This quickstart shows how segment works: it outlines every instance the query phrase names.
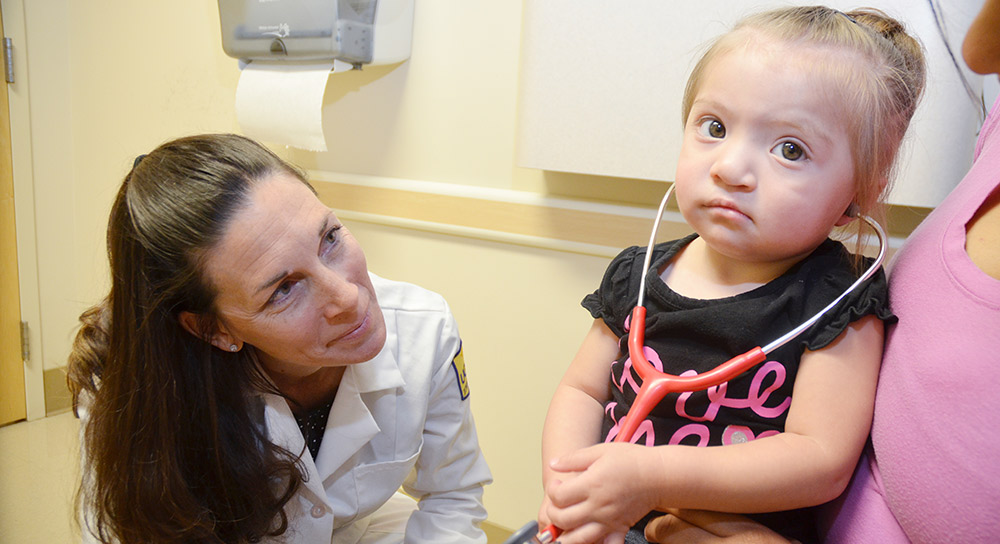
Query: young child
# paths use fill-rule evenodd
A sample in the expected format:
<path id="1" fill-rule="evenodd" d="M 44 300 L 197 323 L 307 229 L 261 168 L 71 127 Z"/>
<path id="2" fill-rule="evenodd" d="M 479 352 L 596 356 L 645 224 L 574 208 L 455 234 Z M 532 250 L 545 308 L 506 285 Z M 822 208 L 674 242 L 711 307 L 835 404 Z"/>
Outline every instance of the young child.
<path id="1" fill-rule="evenodd" d="M 655 246 L 646 289 L 645 353 L 654 366 L 675 375 L 705 372 L 735 355 L 778 338 L 831 302 L 857 278 L 858 259 L 829 237 L 834 227 L 848 225 L 859 214 L 877 215 L 903 137 L 925 82 L 922 48 L 898 22 L 873 9 L 844 13 L 821 6 L 779 9 L 749 17 L 716 41 L 697 64 L 688 82 L 683 105 L 684 135 L 675 181 L 677 205 L 697 234 Z M 632 247 L 613 260 L 598 290 L 582 302 L 596 320 L 551 401 L 543 437 L 545 498 L 539 520 L 562 528 L 561 543 L 622 542 L 628 529 L 652 511 L 678 507 L 751 514 L 780 533 L 805 542 L 816 538 L 803 509 L 836 498 L 849 480 L 869 430 L 883 338 L 883 323 L 894 319 L 886 304 L 886 285 L 881 273 L 851 294 L 799 338 L 768 355 L 768 361 L 725 384 L 701 392 L 667 395 L 628 443 L 591 444 L 612 441 L 641 384 L 626 354 L 630 312 L 636 303 L 645 248 Z M 628 541 L 645 542 L 640 524 L 629 533 Z"/>

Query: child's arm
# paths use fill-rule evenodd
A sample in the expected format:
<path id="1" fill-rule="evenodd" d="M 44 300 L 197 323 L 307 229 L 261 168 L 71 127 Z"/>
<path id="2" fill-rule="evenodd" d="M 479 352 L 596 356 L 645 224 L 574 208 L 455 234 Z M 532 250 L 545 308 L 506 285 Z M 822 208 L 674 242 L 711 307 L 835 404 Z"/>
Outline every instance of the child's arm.
<path id="1" fill-rule="evenodd" d="M 550 404 L 545 421 L 542 440 L 543 486 L 548 486 L 554 474 L 548 465 L 552 460 L 574 451 L 599 443 L 604 404 L 610 397 L 610 366 L 619 355 L 618 338 L 601 319 L 595 319 L 581 346 L 557 387 Z M 540 520 L 544 523 L 548 522 L 545 512 L 547 499 L 540 512 Z M 562 480 L 569 475 L 561 475 Z"/>
<path id="2" fill-rule="evenodd" d="M 818 504 L 833 499 L 842 492 L 850 478 L 870 428 L 876 383 L 881 358 L 884 327 L 876 317 L 870 316 L 853 323 L 835 342 L 820 350 L 803 354 L 784 433 L 737 445 L 717 447 L 661 446 L 650 448 L 626 444 L 603 444 L 565 455 L 548 467 L 558 473 L 579 472 L 578 476 L 546 491 L 552 505 L 547 512 L 556 525 L 565 529 L 588 524 L 584 537 L 568 531 L 559 538 L 563 544 L 577 544 L 599 540 L 591 531 L 596 521 L 603 526 L 606 533 L 616 532 L 623 522 L 631 522 L 653 509 L 687 508 L 746 513 L 785 510 Z"/>

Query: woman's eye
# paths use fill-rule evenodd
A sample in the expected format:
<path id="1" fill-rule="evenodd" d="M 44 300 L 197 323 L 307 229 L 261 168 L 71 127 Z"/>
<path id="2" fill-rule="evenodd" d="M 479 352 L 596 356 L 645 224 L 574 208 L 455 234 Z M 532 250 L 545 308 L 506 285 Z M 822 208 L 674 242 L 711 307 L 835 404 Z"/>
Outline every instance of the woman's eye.
<path id="1" fill-rule="evenodd" d="M 705 137 L 716 139 L 724 138 L 726 134 L 725 126 L 719 121 L 714 119 L 705 119 L 698 125 L 699 134 Z"/>
<path id="2" fill-rule="evenodd" d="M 329 250 L 330 246 L 336 245 L 338 241 L 338 231 L 342 227 L 338 225 L 328 230 L 324 235 L 321 241 L 321 253 Z"/>
<path id="3" fill-rule="evenodd" d="M 272 304 L 280 302 L 289 296 L 294 285 L 294 282 L 290 281 L 284 281 L 276 288 L 269 300 L 268 303 Z"/>
<path id="4" fill-rule="evenodd" d="M 802 146 L 793 142 L 782 142 L 775 147 L 773 151 L 779 154 L 784 159 L 790 161 L 798 161 L 804 159 L 806 156 L 805 151 Z"/>

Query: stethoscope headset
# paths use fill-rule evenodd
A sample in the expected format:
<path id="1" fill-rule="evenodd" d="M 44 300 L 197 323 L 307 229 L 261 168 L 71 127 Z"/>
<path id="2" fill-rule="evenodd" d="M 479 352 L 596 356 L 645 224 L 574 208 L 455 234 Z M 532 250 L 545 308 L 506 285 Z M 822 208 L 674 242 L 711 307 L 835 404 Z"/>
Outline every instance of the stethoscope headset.
<path id="1" fill-rule="evenodd" d="M 875 231 L 879 244 L 878 254 L 864 273 L 842 293 L 817 313 L 774 341 L 762 347 L 756 347 L 732 358 L 711 370 L 692 376 L 678 376 L 659 371 L 649 362 L 644 353 L 644 341 L 646 310 L 644 306 L 646 282 L 659 224 L 674 186 L 670 186 L 660 203 L 649 240 L 644 260 L 637 303 L 631 314 L 628 349 L 632 367 L 642 380 L 642 384 L 631 407 L 622 422 L 614 442 L 627 442 L 632 438 L 641 423 L 655 406 L 669 393 L 696 392 L 727 382 L 766 360 L 767 355 L 783 346 L 806 331 L 842 300 L 875 274 L 885 260 L 887 241 L 885 232 L 879 223 L 870 217 L 858 213 L 856 205 L 852 204 L 846 215 L 862 219 Z M 540 531 L 537 522 L 531 521 L 506 540 L 504 544 L 550 544 L 561 534 L 562 530 L 552 524 Z"/>

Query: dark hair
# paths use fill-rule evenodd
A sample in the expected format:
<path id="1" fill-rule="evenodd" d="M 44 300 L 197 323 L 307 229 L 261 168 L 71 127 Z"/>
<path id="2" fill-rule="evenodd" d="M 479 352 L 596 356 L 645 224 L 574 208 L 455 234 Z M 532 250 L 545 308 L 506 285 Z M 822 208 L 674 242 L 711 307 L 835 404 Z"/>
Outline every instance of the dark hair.
<path id="1" fill-rule="evenodd" d="M 259 144 L 241 136 L 221 134 L 186 137 L 165 143 L 137 161 L 123 182 L 112 207 L 107 233 L 112 285 L 106 300 L 83 313 L 69 360 L 69 383 L 76 409 L 83 407 L 88 412 L 83 436 L 86 464 L 76 502 L 87 512 L 86 527 L 102 542 L 253 542 L 285 532 L 289 521 L 283 509 L 305 479 L 299 456 L 269 442 L 259 391 L 274 391 L 260 369 L 252 346 L 233 354 L 215 348 L 204 338 L 197 338 L 182 327 L 178 316 L 183 310 L 201 316 L 206 331 L 214 331 L 216 292 L 206 277 L 201 257 L 212 250 L 256 183 L 276 174 L 288 173 L 305 183 L 303 174 Z"/>

